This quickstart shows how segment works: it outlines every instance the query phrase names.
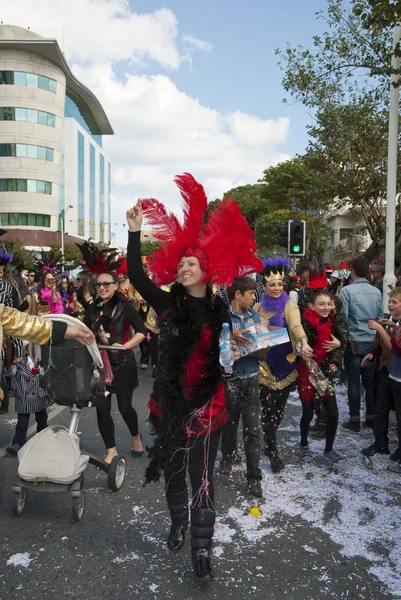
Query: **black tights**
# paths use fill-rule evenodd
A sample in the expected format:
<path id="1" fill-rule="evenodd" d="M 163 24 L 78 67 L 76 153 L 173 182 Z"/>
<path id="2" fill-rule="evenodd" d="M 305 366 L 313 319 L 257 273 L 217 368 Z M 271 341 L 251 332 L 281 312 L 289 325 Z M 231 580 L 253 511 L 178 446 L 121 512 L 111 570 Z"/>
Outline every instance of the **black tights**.
<path id="1" fill-rule="evenodd" d="M 273 390 L 263 386 L 260 387 L 260 399 L 262 407 L 262 424 L 264 435 L 266 449 L 270 451 L 277 451 L 276 439 L 277 435 L 277 430 L 283 418 L 285 406 L 291 390 L 293 386 L 292 385 L 280 390 Z"/>
<path id="2" fill-rule="evenodd" d="M 321 400 L 327 414 L 326 433 L 326 442 L 325 451 L 329 452 L 333 449 L 333 445 L 338 425 L 338 411 L 335 393 L 330 393 L 322 398 Z M 302 404 L 303 411 L 300 423 L 301 439 L 301 446 L 308 446 L 308 434 L 309 426 L 313 418 L 314 410 L 314 402 L 307 402 Z"/>
<path id="3" fill-rule="evenodd" d="M 186 474 L 188 469 L 192 490 L 193 506 L 213 509 L 214 498 L 213 471 L 220 439 L 221 430 L 211 432 L 209 440 L 202 435 L 190 439 L 189 444 L 181 431 L 176 441 L 176 448 L 171 463 L 164 470 L 166 497 L 172 519 L 182 519 L 188 512 L 188 490 L 186 480 Z M 207 473 L 207 493 L 199 494 L 205 474 Z M 205 472 L 205 460 L 207 460 L 207 471 Z"/>
<path id="4" fill-rule="evenodd" d="M 103 440 L 107 449 L 116 447 L 113 418 L 111 416 L 111 394 L 109 394 L 100 408 L 97 408 L 97 417 L 99 430 Z M 131 386 L 127 389 L 116 392 L 119 411 L 128 427 L 132 436 L 138 435 L 138 419 L 136 411 L 132 405 L 132 400 L 133 390 Z"/>

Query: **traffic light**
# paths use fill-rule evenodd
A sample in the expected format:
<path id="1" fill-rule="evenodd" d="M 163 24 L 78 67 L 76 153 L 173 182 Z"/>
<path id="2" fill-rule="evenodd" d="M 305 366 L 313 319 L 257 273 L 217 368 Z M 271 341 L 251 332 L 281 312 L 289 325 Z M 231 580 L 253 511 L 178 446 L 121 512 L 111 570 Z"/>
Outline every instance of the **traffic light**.
<path id="1" fill-rule="evenodd" d="M 289 240 L 288 245 L 288 252 L 289 256 L 304 256 L 306 248 L 306 222 L 303 220 L 290 220 L 288 226 L 288 236 Z"/>
<path id="2" fill-rule="evenodd" d="M 279 238 L 279 242 L 280 246 L 284 247 L 286 251 L 287 252 L 288 252 L 289 238 L 289 226 L 290 222 L 286 222 L 280 229 L 279 233 L 280 237 Z"/>

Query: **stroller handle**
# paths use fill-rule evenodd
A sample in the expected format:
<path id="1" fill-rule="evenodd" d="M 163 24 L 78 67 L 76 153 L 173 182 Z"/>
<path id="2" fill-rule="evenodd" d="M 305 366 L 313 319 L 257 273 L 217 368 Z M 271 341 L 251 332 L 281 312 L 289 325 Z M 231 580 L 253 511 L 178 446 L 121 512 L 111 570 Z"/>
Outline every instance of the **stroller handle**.
<path id="1" fill-rule="evenodd" d="M 117 351 L 124 352 L 128 350 L 125 345 L 116 345 L 112 346 L 106 345 L 97 345 L 98 349 L 100 350 L 113 351 Z"/>

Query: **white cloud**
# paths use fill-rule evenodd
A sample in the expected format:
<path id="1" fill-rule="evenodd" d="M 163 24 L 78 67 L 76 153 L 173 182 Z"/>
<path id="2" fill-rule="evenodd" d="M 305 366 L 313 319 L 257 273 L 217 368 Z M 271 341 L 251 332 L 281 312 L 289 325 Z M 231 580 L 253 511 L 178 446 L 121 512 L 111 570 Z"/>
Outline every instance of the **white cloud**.
<path id="1" fill-rule="evenodd" d="M 210 200 L 220 197 L 227 189 L 248 183 L 255 183 L 261 176 L 264 169 L 290 157 L 281 152 L 280 147 L 289 135 L 289 120 L 285 118 L 265 119 L 239 111 L 225 112 L 203 105 L 199 100 L 180 90 L 161 68 L 179 68 L 188 56 L 180 54 L 177 43 L 179 33 L 177 17 L 170 10 L 164 9 L 141 15 L 131 12 L 127 0 L 61 0 L 55 4 L 52 0 L 20 0 L 4 7 L 2 17 L 5 22 L 27 27 L 46 37 L 58 37 L 61 44 L 63 25 L 65 29 L 65 50 L 75 75 L 94 92 L 104 107 L 115 132 L 115 136 L 104 136 L 103 146 L 112 164 L 113 207 L 112 219 L 118 242 L 124 245 L 126 228 L 122 227 L 126 210 L 139 197 L 153 196 L 164 202 L 174 211 L 179 208 L 179 194 L 172 181 L 176 174 L 189 171 L 204 184 Z M 141 73 L 142 61 L 154 60 L 161 65 L 160 74 L 149 76 Z M 207 43 L 190 36 L 183 36 L 183 40 L 197 40 L 192 45 L 192 49 L 208 50 Z M 125 60 L 126 73 L 122 77 L 114 67 L 119 60 Z M 136 68 L 130 67 L 133 60 Z"/>
<path id="2" fill-rule="evenodd" d="M 201 51 L 209 53 L 212 52 L 213 47 L 211 43 L 190 35 L 183 35 L 182 40 L 185 44 L 191 48 Z"/>
<path id="3" fill-rule="evenodd" d="M 131 60 L 135 62 L 146 60 L 153 60 L 168 68 L 177 69 L 185 58 L 181 56 L 177 46 L 178 26 L 177 18 L 171 10 L 163 8 L 152 13 L 138 14 L 130 10 L 128 0 L 48 0 L 19 0 L 14 3 L 9 2 L 2 9 L 2 19 L 4 23 L 27 27 L 45 37 L 56 38 L 63 49 L 68 60 L 75 60 L 84 62 L 99 61 L 115 62 L 123 60 Z"/>

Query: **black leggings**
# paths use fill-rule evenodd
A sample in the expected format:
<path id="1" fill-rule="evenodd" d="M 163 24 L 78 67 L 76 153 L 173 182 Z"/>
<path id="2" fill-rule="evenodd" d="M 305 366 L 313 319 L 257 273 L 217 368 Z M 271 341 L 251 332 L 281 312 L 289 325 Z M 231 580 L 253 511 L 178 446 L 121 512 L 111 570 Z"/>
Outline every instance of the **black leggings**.
<path id="1" fill-rule="evenodd" d="M 262 385 L 260 388 L 260 398 L 262 409 L 262 424 L 264 435 L 266 449 L 270 451 L 276 451 L 277 449 L 276 439 L 277 435 L 277 430 L 282 420 L 286 403 L 293 385 L 290 385 L 281 390 L 273 390 Z"/>
<path id="2" fill-rule="evenodd" d="M 97 408 L 97 417 L 99 430 L 103 440 L 107 449 L 116 447 L 114 422 L 111 416 L 111 394 L 109 394 L 100 408 Z M 116 393 L 119 411 L 128 427 L 132 436 L 138 435 L 138 417 L 136 411 L 132 405 L 132 400 L 133 390 L 131 386 L 127 389 L 121 390 Z"/>
<path id="3" fill-rule="evenodd" d="M 333 445 L 338 425 L 338 411 L 335 393 L 331 393 L 320 399 L 327 413 L 326 434 L 326 442 L 325 451 L 329 452 L 333 449 Z M 308 446 L 308 434 L 309 426 L 313 418 L 314 410 L 314 402 L 307 402 L 302 404 L 303 411 L 300 423 L 301 439 L 301 446 Z"/>
<path id="4" fill-rule="evenodd" d="M 181 519 L 188 511 L 188 490 L 186 480 L 186 473 L 188 469 L 192 490 L 192 505 L 201 508 L 213 508 L 214 496 L 213 473 L 220 437 L 221 430 L 211 432 L 209 440 L 202 435 L 190 439 L 187 447 L 187 442 L 185 434 L 181 433 L 176 441 L 176 449 L 171 462 L 164 470 L 166 498 L 172 519 Z M 207 467 L 208 494 L 200 493 L 205 469 L 205 460 L 209 461 Z"/>

